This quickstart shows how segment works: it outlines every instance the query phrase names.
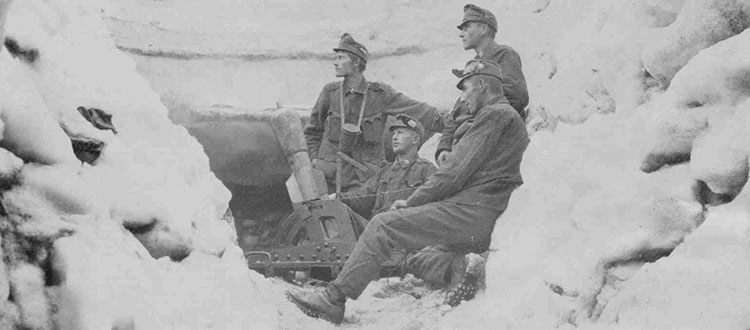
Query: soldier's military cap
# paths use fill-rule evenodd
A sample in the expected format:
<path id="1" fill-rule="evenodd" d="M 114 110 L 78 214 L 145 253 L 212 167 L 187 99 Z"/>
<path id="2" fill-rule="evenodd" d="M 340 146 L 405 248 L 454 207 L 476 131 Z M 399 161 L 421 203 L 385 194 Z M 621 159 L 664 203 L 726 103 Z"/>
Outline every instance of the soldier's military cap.
<path id="1" fill-rule="evenodd" d="M 503 82 L 502 68 L 497 63 L 490 61 L 479 59 L 475 59 L 468 62 L 467 63 L 462 76 L 457 84 L 458 89 L 462 89 L 462 83 L 470 77 L 480 75 L 494 77 Z"/>
<path id="2" fill-rule="evenodd" d="M 355 41 L 352 36 L 348 33 L 344 33 L 341 37 L 338 47 L 332 49 L 335 51 L 343 51 L 351 53 L 355 55 L 361 59 L 366 63 L 368 60 L 368 52 L 365 46 Z"/>
<path id="3" fill-rule="evenodd" d="M 464 26 L 464 25 L 470 22 L 478 22 L 486 24 L 496 32 L 497 32 L 498 26 L 497 21 L 495 15 L 488 10 L 480 7 L 473 4 L 468 4 L 464 6 L 464 14 L 462 22 L 457 27 L 460 31 Z"/>
<path id="4" fill-rule="evenodd" d="M 420 140 L 424 139 L 424 135 L 425 129 L 421 123 L 410 116 L 404 114 L 400 114 L 396 116 L 397 122 L 388 129 L 392 132 L 397 128 L 408 128 L 416 131 L 419 135 L 421 139 Z"/>

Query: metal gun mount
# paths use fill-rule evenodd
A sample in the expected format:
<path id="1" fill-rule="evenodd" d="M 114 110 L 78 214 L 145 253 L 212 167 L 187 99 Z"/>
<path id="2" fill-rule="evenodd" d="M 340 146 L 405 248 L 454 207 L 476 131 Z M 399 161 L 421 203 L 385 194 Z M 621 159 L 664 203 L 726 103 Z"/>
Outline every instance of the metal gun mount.
<path id="1" fill-rule="evenodd" d="M 278 245 L 257 251 L 250 251 L 245 254 L 250 268 L 254 269 L 268 276 L 284 276 L 296 271 L 309 272 L 310 276 L 319 279 L 328 279 L 336 276 L 351 253 L 358 238 L 353 226 L 349 219 L 347 208 L 340 202 L 333 200 L 314 200 L 296 204 L 294 212 L 282 220 L 279 226 L 277 237 Z"/>
<path id="2" fill-rule="evenodd" d="M 268 276 L 281 276 L 287 279 L 301 272 L 312 278 L 327 280 L 335 278 L 350 255 L 358 239 L 357 226 L 352 223 L 348 208 L 341 201 L 324 199 L 329 190 L 322 173 L 313 167 L 308 154 L 302 126 L 302 117 L 308 113 L 297 109 L 273 109 L 250 111 L 216 106 L 209 111 L 194 115 L 196 123 L 189 130 L 203 145 L 211 162 L 212 169 L 221 180 L 251 182 L 269 180 L 272 176 L 275 180 L 288 171 L 275 164 L 287 163 L 291 172 L 296 192 L 288 194 L 298 196 L 298 201 L 292 203 L 292 212 L 284 216 L 280 216 L 273 222 L 275 227 L 267 241 L 247 250 L 245 254 L 249 267 Z M 247 154 L 257 150 L 247 147 L 246 139 L 261 139 L 281 157 L 269 159 L 268 154 Z M 387 271 L 395 265 L 394 261 L 383 267 Z"/>
<path id="3" fill-rule="evenodd" d="M 359 237 L 349 215 L 349 210 L 342 202 L 335 200 L 313 200 L 295 204 L 294 212 L 282 220 L 279 226 L 276 245 L 256 251 L 250 251 L 245 254 L 250 268 L 262 273 L 268 277 L 279 276 L 291 281 L 295 273 L 302 272 L 308 277 L 325 281 L 335 278 L 338 274 L 354 248 Z M 381 269 L 381 276 L 403 275 L 403 270 L 399 268 L 399 262 L 405 254 L 400 251 L 394 251 L 392 258 L 384 263 Z"/>

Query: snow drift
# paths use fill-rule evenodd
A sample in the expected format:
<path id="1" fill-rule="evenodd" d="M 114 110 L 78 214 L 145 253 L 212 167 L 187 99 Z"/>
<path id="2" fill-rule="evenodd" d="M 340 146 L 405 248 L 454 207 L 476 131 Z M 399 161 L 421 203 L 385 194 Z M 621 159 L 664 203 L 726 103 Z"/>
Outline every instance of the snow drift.
<path id="1" fill-rule="evenodd" d="M 182 128 L 174 125 L 167 119 L 167 110 L 145 80 L 134 71 L 134 62 L 116 49 L 99 15 L 100 7 L 93 2 L 26 1 L 3 1 L 1 6 L 4 47 L 0 53 L 2 78 L 0 103 L 3 223 L 1 228 L 4 259 L 0 280 L 1 296 L 0 319 L 4 328 L 52 329 L 94 329 L 239 328 L 254 324 L 273 329 L 276 321 L 270 305 L 255 302 L 268 283 L 247 270 L 229 217 L 225 216 L 229 193 L 210 171 L 200 145 Z M 99 130 L 76 110 L 80 106 L 100 109 L 109 115 L 116 130 Z M 101 147 L 94 158 L 81 162 L 73 151 L 76 141 L 89 142 Z M 234 314 L 233 305 L 241 305 L 251 313 Z"/>

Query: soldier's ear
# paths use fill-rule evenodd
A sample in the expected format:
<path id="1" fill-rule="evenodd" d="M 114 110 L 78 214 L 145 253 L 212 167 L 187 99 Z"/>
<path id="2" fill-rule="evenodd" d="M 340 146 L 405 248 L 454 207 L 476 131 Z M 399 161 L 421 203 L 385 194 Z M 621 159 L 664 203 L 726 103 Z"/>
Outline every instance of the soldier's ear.
<path id="1" fill-rule="evenodd" d="M 484 36 L 490 35 L 489 34 L 489 26 L 486 24 L 483 23 L 479 25 L 481 25 L 482 31 L 481 35 Z"/>

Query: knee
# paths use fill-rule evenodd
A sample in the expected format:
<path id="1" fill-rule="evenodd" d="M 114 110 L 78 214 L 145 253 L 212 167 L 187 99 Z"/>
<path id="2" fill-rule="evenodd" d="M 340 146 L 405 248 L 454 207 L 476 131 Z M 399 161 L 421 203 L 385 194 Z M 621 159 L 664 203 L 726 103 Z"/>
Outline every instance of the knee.
<path id="1" fill-rule="evenodd" d="M 367 224 L 364 233 L 374 234 L 375 232 L 379 231 L 380 227 L 381 229 L 385 223 L 385 218 L 382 213 L 381 213 L 372 218 Z"/>
<path id="2" fill-rule="evenodd" d="M 372 218 L 368 223 L 363 233 L 359 239 L 368 242 L 379 242 L 388 245 L 384 241 L 390 239 L 388 224 L 392 221 L 392 217 L 391 217 L 386 214 L 381 213 Z"/>

